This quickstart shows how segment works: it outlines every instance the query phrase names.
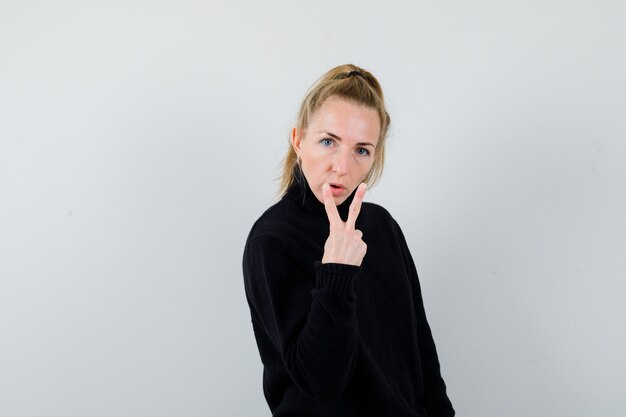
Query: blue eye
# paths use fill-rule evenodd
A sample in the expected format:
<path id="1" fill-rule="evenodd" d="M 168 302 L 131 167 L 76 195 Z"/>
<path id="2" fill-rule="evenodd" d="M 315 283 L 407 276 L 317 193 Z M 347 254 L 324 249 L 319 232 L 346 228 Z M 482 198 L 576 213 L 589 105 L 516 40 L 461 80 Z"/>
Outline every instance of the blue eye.
<path id="1" fill-rule="evenodd" d="M 370 155 L 370 151 L 364 148 L 358 148 L 356 152 L 357 152 L 358 155 L 362 156 L 366 156 Z"/>
<path id="2" fill-rule="evenodd" d="M 323 146 L 327 147 L 332 146 L 333 142 L 331 139 L 327 138 L 323 139 L 320 142 L 322 145 Z"/>

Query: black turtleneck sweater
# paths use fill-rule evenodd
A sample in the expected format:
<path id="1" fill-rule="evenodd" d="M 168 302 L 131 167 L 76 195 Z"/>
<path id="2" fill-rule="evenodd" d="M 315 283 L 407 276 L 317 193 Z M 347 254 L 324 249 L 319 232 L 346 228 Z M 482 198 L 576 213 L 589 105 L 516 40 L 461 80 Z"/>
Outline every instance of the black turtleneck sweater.
<path id="1" fill-rule="evenodd" d="M 253 226 L 246 243 L 243 259 L 243 276 L 256 340 L 264 367 L 263 382 L 265 396 L 274 417 L 306 416 L 449 417 L 455 414 L 447 395 L 430 329 L 426 319 L 417 273 L 400 227 L 385 209 L 377 205 L 364 202 L 355 227 L 362 231 L 367 253 L 360 267 L 338 264 L 321 264 L 324 244 L 329 234 L 329 223 L 323 204 L 318 201 L 305 182 L 296 182 L 282 199 L 266 211 Z M 354 192 L 337 210 L 345 221 Z"/>

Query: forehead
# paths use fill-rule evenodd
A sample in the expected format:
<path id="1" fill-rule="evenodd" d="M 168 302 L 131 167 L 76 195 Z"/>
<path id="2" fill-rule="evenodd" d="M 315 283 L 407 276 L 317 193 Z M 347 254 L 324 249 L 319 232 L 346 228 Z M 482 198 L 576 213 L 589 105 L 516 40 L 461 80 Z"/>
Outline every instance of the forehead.
<path id="1" fill-rule="evenodd" d="M 338 97 L 333 96 L 325 100 L 318 110 L 313 114 L 309 122 L 308 130 L 311 134 L 326 133 L 332 133 L 344 139 L 355 142 L 368 142 L 377 144 L 380 132 L 380 122 L 378 113 L 375 109 Z"/>

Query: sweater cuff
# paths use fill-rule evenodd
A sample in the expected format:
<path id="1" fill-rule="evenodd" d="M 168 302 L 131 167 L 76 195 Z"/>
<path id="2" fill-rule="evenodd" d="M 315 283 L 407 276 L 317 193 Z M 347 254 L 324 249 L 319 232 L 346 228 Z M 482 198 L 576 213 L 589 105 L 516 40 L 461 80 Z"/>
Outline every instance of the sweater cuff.
<path id="1" fill-rule="evenodd" d="M 322 263 L 318 261 L 314 263 L 316 274 L 316 289 L 319 290 L 327 289 L 337 293 L 353 295 L 353 284 L 355 277 L 361 272 L 361 267 L 352 265 L 333 263 Z"/>

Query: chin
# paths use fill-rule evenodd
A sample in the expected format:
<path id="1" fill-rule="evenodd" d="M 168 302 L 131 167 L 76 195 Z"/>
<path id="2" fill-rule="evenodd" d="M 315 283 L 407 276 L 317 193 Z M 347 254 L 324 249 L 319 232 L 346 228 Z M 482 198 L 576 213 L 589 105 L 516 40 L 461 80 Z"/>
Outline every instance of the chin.
<path id="1" fill-rule="evenodd" d="M 341 196 L 337 197 L 334 197 L 334 200 L 337 206 L 341 205 L 342 204 L 346 201 L 348 196 Z M 349 193 L 348 195 L 350 195 Z"/>

